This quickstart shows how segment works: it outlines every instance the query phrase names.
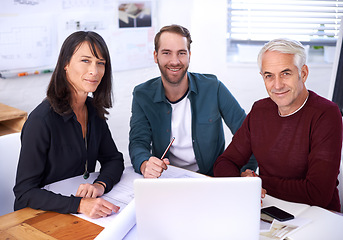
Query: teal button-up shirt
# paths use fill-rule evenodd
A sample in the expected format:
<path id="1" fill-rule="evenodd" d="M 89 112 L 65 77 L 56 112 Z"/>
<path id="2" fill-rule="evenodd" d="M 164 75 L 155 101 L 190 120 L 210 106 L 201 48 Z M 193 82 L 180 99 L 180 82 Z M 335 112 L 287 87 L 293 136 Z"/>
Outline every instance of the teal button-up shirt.
<path id="1" fill-rule="evenodd" d="M 225 142 L 222 119 L 230 129 L 233 134 L 238 130 L 246 116 L 244 111 L 226 87 L 214 75 L 193 73 L 187 73 L 189 84 L 189 93 L 188 97 L 191 103 L 192 119 L 192 133 L 193 149 L 200 173 L 208 175 L 213 175 L 213 165 L 218 156 L 224 152 Z M 132 164 L 136 172 L 140 173 L 140 168 L 141 164 L 152 156 L 160 157 L 171 140 L 171 123 L 172 107 L 166 98 L 162 82 L 161 77 L 157 77 L 135 87 L 133 93 L 132 110 L 132 114 L 130 122 L 129 151 Z M 255 159 L 253 165 L 252 169 L 257 167 Z"/>

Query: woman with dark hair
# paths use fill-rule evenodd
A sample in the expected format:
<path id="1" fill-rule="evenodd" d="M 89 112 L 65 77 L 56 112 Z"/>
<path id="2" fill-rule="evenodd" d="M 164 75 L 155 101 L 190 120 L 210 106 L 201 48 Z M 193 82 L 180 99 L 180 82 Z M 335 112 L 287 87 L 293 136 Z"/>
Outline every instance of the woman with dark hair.
<path id="1" fill-rule="evenodd" d="M 62 46 L 56 67 L 52 75 L 47 92 L 47 98 L 31 112 L 23 128 L 21 138 L 21 149 L 17 171 L 16 184 L 14 188 L 15 199 L 14 208 L 16 210 L 27 207 L 64 213 L 83 213 L 92 218 L 104 217 L 120 210 L 117 206 L 101 198 L 96 198 L 110 191 L 114 185 L 120 180 L 124 167 L 123 155 L 119 152 L 113 140 L 106 121 L 107 108 L 112 107 L 112 73 L 109 53 L 105 42 L 101 36 L 94 32 L 79 31 L 72 34 L 66 39 Z M 44 185 L 83 174 L 83 178 L 88 178 L 90 172 L 94 172 L 97 159 L 101 165 L 100 174 L 92 184 L 81 184 L 74 196 L 63 196 L 44 189 Z M 92 98 L 88 94 L 92 92 Z"/>

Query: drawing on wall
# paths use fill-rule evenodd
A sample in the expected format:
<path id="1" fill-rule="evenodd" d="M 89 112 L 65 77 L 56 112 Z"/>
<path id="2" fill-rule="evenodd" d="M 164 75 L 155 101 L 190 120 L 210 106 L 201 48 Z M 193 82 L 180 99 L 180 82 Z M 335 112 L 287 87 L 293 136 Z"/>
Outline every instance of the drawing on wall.
<path id="1" fill-rule="evenodd" d="M 0 70 L 10 70 L 18 68 L 31 68 L 41 66 L 51 66 L 54 62 L 56 39 L 56 34 L 53 30 L 54 22 L 52 18 L 48 15 L 40 15 L 39 17 L 31 16 L 28 19 L 26 16 L 22 17 L 5 17 L 1 18 L 0 25 Z"/>
<path id="2" fill-rule="evenodd" d="M 147 27 L 151 27 L 152 25 L 151 8 L 151 2 L 142 2 L 140 3 L 124 3 L 120 4 L 118 8 L 119 28 L 126 28 Z"/>
<path id="3" fill-rule="evenodd" d="M 115 1 L 105 0 L 60 0 L 56 1 L 42 0 L 23 1 L 9 0 L 1 0 L 0 15 L 0 72 L 5 71 L 9 74 L 40 69 L 47 69 L 55 66 L 60 48 L 65 38 L 73 32 L 81 30 L 98 32 L 105 40 L 111 53 L 111 57 L 114 71 L 119 71 L 154 66 L 153 53 L 153 42 L 157 19 L 156 14 L 156 0 L 119 0 Z"/>
<path id="4" fill-rule="evenodd" d="M 14 0 L 14 2 L 13 0 L 14 4 L 18 4 L 29 5 L 34 5 L 39 4 L 39 1 L 37 0 Z"/>

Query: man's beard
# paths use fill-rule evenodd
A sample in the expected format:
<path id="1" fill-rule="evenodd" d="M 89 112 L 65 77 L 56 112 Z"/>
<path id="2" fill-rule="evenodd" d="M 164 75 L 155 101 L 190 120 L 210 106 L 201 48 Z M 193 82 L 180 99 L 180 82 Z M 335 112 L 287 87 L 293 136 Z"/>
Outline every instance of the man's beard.
<path id="1" fill-rule="evenodd" d="M 169 71 L 166 66 L 161 66 L 159 62 L 157 61 L 158 62 L 158 66 L 160 70 L 162 77 L 169 83 L 175 85 L 179 85 L 182 81 L 187 72 L 188 68 L 189 67 L 185 68 L 184 69 L 184 65 L 181 66 L 181 70 L 179 71 L 182 71 L 179 79 L 176 80 L 176 81 L 169 78 L 167 72 L 168 71 Z M 173 67 L 176 68 L 180 68 L 180 65 L 176 66 L 178 67 Z"/>

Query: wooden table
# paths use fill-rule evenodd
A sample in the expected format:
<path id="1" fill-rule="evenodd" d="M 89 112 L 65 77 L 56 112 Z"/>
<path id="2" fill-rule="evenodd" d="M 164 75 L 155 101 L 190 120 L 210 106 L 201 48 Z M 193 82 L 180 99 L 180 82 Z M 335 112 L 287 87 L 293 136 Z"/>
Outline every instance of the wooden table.
<path id="1" fill-rule="evenodd" d="M 22 239 L 34 240 L 41 239 L 45 239 L 49 240 L 58 239 L 68 239 L 72 240 L 81 239 L 93 239 L 105 228 L 70 214 L 61 214 L 54 212 L 45 211 L 28 208 L 25 208 L 2 216 L 0 216 L 0 240 L 9 239 L 7 240 Z"/>
<path id="2" fill-rule="evenodd" d="M 0 103 L 0 136 L 16 132 L 20 132 L 23 126 L 23 125 L 27 119 L 27 112 L 23 111 L 19 109 L 8 106 L 4 104 Z"/>

